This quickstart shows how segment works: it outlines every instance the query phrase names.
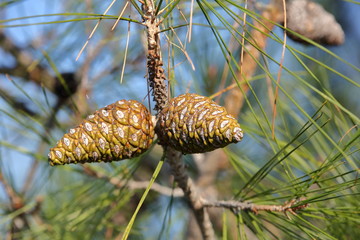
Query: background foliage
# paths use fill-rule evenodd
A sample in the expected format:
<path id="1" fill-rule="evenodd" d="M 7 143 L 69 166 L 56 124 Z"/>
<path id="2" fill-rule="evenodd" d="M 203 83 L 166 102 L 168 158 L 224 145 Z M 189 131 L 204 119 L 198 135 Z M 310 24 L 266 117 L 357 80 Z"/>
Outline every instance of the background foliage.
<path id="1" fill-rule="evenodd" d="M 345 30 L 346 42 L 340 47 L 325 47 L 313 42 L 306 46 L 287 39 L 285 55 L 282 57 L 283 33 L 279 24 L 268 32 L 260 29 L 256 24 L 258 20 L 268 23 L 260 13 L 268 6 L 266 2 L 212 1 L 157 1 L 163 18 L 161 40 L 163 58 L 173 97 L 188 91 L 207 96 L 217 96 L 213 99 L 230 108 L 235 103 L 228 97 L 234 89 L 243 93 L 244 105 L 236 107 L 240 111 L 238 119 L 246 135 L 241 143 L 209 153 L 183 157 L 190 175 L 204 198 L 211 200 L 239 200 L 259 204 L 282 205 L 293 199 L 299 199 L 298 207 L 310 204 L 295 215 L 290 213 L 239 211 L 216 208 L 209 209 L 217 236 L 226 239 L 356 239 L 359 235 L 359 158 L 359 59 L 360 49 L 358 45 L 360 34 L 355 14 L 360 5 L 353 1 L 321 1 L 325 8 L 334 14 Z M 121 237 L 162 154 L 162 149 L 156 145 L 141 157 L 120 162 L 50 167 L 47 162 L 48 149 L 69 129 L 94 110 L 120 99 L 134 99 L 148 104 L 148 90 L 146 82 L 146 39 L 138 1 L 130 1 L 119 24 L 110 31 L 127 1 L 116 1 L 104 17 L 100 15 L 109 7 L 110 1 L 1 1 L 0 40 L 0 82 L 0 167 L 0 220 L 1 238 L 16 239 L 114 239 Z M 158 188 L 165 187 L 165 191 L 150 191 L 131 232 L 131 239 L 196 239 L 198 231 L 191 212 L 173 182 L 169 167 L 165 163 L 156 182 Z M 258 29 L 266 39 L 266 48 L 254 47 L 262 54 L 258 57 L 251 51 L 244 50 L 257 64 L 253 72 L 239 61 L 243 44 L 260 44 L 251 31 Z M 74 60 L 100 18 L 100 24 L 78 61 Z M 274 98 L 277 86 L 279 91 L 276 103 L 277 114 L 274 122 Z M 248 76 L 243 81 L 237 74 L 242 71 Z M 233 84 L 233 90 L 222 91 Z"/>

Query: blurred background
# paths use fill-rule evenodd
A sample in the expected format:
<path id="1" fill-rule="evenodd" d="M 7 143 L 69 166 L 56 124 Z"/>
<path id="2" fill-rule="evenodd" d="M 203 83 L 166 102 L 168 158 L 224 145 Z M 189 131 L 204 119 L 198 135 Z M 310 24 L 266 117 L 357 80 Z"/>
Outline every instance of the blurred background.
<path id="1" fill-rule="evenodd" d="M 358 200 L 359 186 L 357 180 L 359 171 L 360 61 L 359 1 L 325 1 L 315 1 L 333 15 L 344 31 L 345 41 L 336 47 L 314 42 L 305 44 L 286 37 L 286 49 L 283 56 L 284 35 L 278 1 L 155 1 L 164 9 L 160 35 L 165 73 L 168 78 L 172 97 L 189 91 L 209 96 L 236 116 L 246 134 L 243 142 L 209 153 L 183 156 L 188 172 L 205 198 L 213 200 L 236 199 L 262 204 L 282 204 L 292 199 L 299 199 L 310 206 L 291 218 L 279 213 L 258 213 L 211 208 L 211 216 L 217 235 L 225 239 L 355 239 L 360 236 L 359 223 L 354 214 L 360 213 Z M 145 27 L 141 25 L 140 4 L 136 1 L 116 1 L 105 15 L 100 18 L 112 2 L 92 0 L 81 1 L 3 0 L 0 4 L 0 216 L 0 239 L 119 239 L 127 224 L 162 154 L 162 148 L 155 144 L 147 153 L 135 159 L 117 162 L 49 167 L 47 160 L 48 151 L 68 130 L 97 109 L 121 99 L 134 99 L 144 103 L 150 110 L 154 107 L 147 83 L 146 54 L 147 48 Z M 179 189 L 174 185 L 169 167 L 165 164 L 156 182 L 168 192 L 151 191 L 132 230 L 131 239 L 199 239 L 199 232 L 185 200 L 177 195 Z M 100 24 L 79 57 L 80 52 L 97 23 Z M 111 31 L 121 11 L 123 19 Z M 335 31 L 330 23 L 329 31 Z"/>

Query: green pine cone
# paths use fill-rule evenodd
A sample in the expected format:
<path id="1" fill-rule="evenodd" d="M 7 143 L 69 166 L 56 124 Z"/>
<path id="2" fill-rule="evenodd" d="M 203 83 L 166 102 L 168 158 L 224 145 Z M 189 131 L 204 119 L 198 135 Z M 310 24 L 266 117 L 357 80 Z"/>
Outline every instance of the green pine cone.
<path id="1" fill-rule="evenodd" d="M 134 100 L 121 100 L 116 102 L 98 110 L 93 114 L 89 116 L 78 126 L 72 129 L 62 137 L 55 147 L 50 149 L 48 156 L 50 165 L 60 165 L 72 163 L 105 162 L 116 161 L 135 157 L 146 151 L 152 143 L 154 136 L 154 128 L 150 113 L 144 105 Z"/>
<path id="2" fill-rule="evenodd" d="M 224 147 L 231 143 L 236 143 L 242 140 L 243 136 L 243 132 L 239 124 L 235 118 L 228 113 L 224 107 L 220 106 L 210 99 L 206 97 L 195 94 L 184 94 L 170 100 L 168 105 L 161 111 L 155 129 L 161 144 L 170 146 L 179 151 L 185 154 L 200 153 L 211 151 L 220 148 Z"/>

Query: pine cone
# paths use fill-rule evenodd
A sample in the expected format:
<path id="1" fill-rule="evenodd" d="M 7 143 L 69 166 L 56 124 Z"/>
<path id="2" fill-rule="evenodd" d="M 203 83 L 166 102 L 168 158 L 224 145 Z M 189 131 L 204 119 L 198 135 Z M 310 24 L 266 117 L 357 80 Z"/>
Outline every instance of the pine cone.
<path id="1" fill-rule="evenodd" d="M 332 45 L 341 45 L 345 40 L 345 35 L 343 30 L 340 24 L 336 20 L 333 14 L 327 11 L 319 4 L 315 2 L 307 0 L 294 0 L 290 1 L 287 1 L 286 5 L 287 17 L 287 28 L 304 36 L 316 42 L 321 44 Z M 305 44 L 309 44 L 309 43 L 289 31 L 287 31 L 288 36 L 295 41 Z"/>
<path id="2" fill-rule="evenodd" d="M 228 113 L 224 107 L 218 105 L 209 98 L 195 94 L 184 94 L 170 100 L 168 105 L 160 112 L 158 121 L 155 130 L 162 145 L 168 145 L 185 154 L 209 152 L 216 149 L 224 147 L 231 143 L 235 143 L 241 141 L 243 137 L 243 132 L 235 118 Z"/>
<path id="3" fill-rule="evenodd" d="M 150 113 L 144 105 L 134 100 L 121 100 L 96 111 L 93 115 L 88 116 L 81 124 L 64 135 L 54 148 L 50 148 L 49 159 L 50 165 L 61 165 L 70 163 L 101 162 L 115 161 L 135 157 L 146 151 L 150 146 L 154 137 L 154 129 Z"/>

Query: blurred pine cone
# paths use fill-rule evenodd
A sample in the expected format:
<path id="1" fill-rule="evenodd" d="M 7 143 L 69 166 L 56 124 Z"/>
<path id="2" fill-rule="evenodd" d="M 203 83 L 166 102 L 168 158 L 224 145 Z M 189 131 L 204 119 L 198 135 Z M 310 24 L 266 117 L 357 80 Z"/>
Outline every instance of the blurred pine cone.
<path id="1" fill-rule="evenodd" d="M 168 145 L 185 154 L 209 152 L 216 149 L 224 147 L 231 143 L 236 143 L 242 140 L 243 134 L 239 124 L 234 117 L 227 113 L 225 108 L 216 104 L 214 101 L 206 97 L 195 94 L 184 94 L 170 100 L 168 105 L 159 113 L 159 118 L 156 125 L 155 130 L 162 145 Z"/>
<path id="2" fill-rule="evenodd" d="M 344 43 L 345 39 L 345 35 L 343 30 L 340 24 L 335 19 L 334 15 L 325 10 L 320 4 L 309 0 L 292 0 L 286 2 L 287 22 L 287 28 L 294 32 L 295 32 L 318 43 L 322 44 L 331 45 L 339 45 Z M 309 44 L 308 42 L 289 31 L 287 31 L 288 36 L 295 41 L 305 44 Z"/>
<path id="3" fill-rule="evenodd" d="M 93 115 L 88 116 L 81 124 L 64 135 L 54 148 L 50 148 L 49 159 L 50 165 L 61 165 L 71 163 L 100 162 L 108 162 L 136 157 L 146 151 L 150 146 L 153 140 L 154 134 L 154 129 L 150 113 L 144 105 L 134 100 L 121 100 L 96 111 Z"/>

